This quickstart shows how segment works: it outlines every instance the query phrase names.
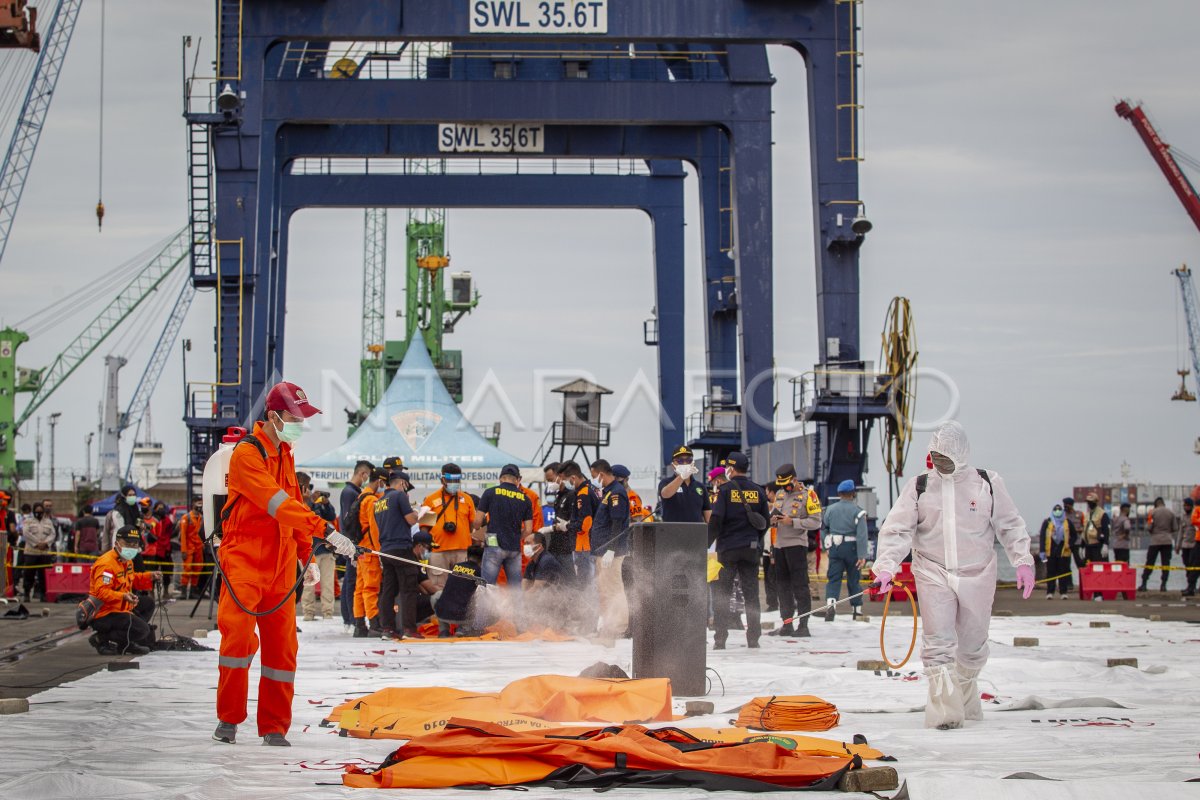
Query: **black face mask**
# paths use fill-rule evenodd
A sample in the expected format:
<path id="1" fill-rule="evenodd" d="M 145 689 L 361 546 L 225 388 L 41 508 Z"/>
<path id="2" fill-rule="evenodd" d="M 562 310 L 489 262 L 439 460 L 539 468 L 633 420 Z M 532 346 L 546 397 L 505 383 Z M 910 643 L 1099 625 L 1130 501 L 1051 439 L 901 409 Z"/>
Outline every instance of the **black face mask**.
<path id="1" fill-rule="evenodd" d="M 33 511 L 35 518 L 40 519 L 44 516 L 44 512 L 39 510 L 40 511 Z"/>

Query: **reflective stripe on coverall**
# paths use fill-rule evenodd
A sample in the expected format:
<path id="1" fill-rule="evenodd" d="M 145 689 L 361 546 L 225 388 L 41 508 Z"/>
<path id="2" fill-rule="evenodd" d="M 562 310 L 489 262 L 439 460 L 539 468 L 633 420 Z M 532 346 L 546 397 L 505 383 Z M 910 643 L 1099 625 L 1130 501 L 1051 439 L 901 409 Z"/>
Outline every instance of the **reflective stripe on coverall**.
<path id="1" fill-rule="evenodd" d="M 382 570 L 378 556 L 363 553 L 356 558 L 357 576 L 354 590 L 353 613 L 356 619 L 371 620 L 379 615 L 378 600 L 382 576 Z M 373 493 L 362 498 L 359 512 L 361 529 L 365 532 L 360 545 L 371 550 L 379 550 L 379 530 L 374 511 L 374 507 L 380 496 Z"/>
<path id="2" fill-rule="evenodd" d="M 218 611 L 218 627 L 221 634 L 216 716 L 223 722 L 237 724 L 246 720 L 249 668 L 262 641 L 262 659 L 257 711 L 258 734 L 287 733 L 291 722 L 297 650 L 295 596 L 297 561 L 306 562 L 312 551 L 312 537 L 323 537 L 327 523 L 311 511 L 301 499 L 291 446 L 282 443 L 276 451 L 259 421 L 253 433 L 266 452 L 266 459 L 250 443 L 236 445 L 230 460 L 228 480 L 229 498 L 223 510 L 229 514 L 223 525 L 223 539 L 219 549 L 220 566 L 231 591 L 222 591 Z M 270 616 L 254 617 L 243 612 L 231 597 L 234 592 L 249 611 L 266 611 L 283 600 L 282 606 Z"/>

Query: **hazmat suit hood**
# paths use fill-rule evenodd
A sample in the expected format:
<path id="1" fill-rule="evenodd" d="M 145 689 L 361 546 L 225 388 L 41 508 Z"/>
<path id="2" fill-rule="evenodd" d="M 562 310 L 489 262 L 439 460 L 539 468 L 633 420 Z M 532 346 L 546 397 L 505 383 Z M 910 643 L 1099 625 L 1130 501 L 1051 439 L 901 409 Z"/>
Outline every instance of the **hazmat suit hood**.
<path id="1" fill-rule="evenodd" d="M 937 428 L 932 437 L 928 448 L 930 452 L 937 452 L 952 459 L 955 465 L 955 477 L 969 471 L 970 446 L 963 426 L 956 421 L 948 421 Z"/>

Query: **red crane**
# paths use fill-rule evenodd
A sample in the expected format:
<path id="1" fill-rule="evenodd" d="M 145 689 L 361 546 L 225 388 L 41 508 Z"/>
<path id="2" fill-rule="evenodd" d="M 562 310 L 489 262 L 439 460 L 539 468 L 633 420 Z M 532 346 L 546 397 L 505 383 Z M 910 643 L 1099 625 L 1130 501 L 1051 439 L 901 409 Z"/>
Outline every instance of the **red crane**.
<path id="1" fill-rule="evenodd" d="M 1200 200 L 1195 189 L 1184 173 L 1172 152 L 1171 146 L 1162 140 L 1140 105 L 1133 105 L 1126 99 L 1116 105 L 1115 110 L 1119 117 L 1129 120 L 1172 187 L 1183 206 L 1195 225 L 1200 231 Z"/>
<path id="2" fill-rule="evenodd" d="M 40 36 L 36 30 L 37 14 L 36 8 L 26 8 L 27 0 L 4 0 L 0 5 L 0 48 L 26 48 L 37 52 L 40 48 Z"/>

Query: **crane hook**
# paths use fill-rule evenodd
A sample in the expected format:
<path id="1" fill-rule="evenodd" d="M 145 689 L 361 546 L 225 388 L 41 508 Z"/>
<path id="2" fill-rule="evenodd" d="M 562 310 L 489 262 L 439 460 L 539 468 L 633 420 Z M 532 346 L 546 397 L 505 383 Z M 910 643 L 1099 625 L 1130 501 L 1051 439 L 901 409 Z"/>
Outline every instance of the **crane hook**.
<path id="1" fill-rule="evenodd" d="M 103 202 L 98 202 L 96 206 L 96 215 L 98 223 L 98 230 L 102 231 L 103 219 L 105 215 L 105 208 Z"/>

